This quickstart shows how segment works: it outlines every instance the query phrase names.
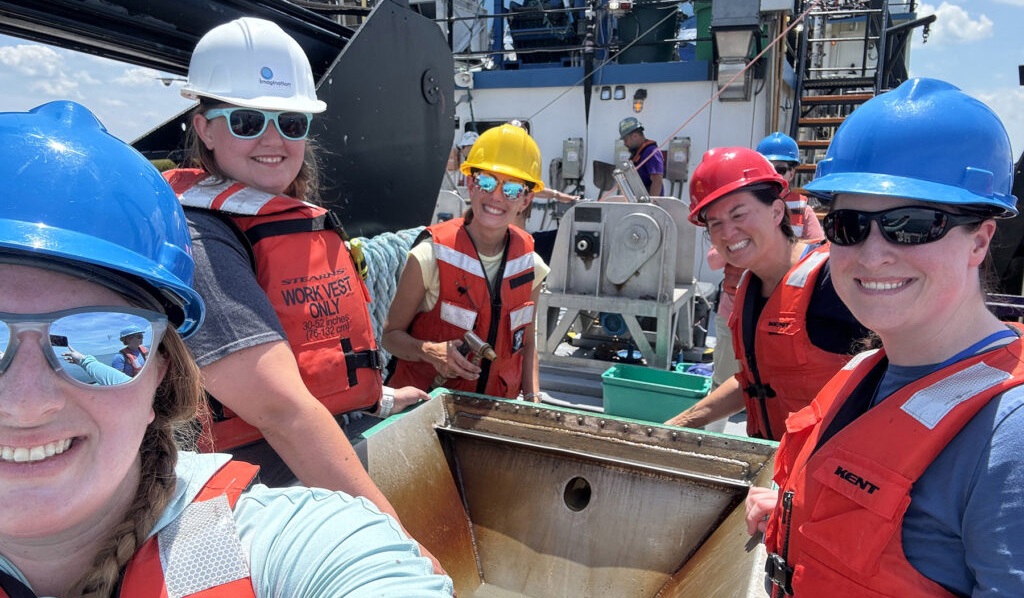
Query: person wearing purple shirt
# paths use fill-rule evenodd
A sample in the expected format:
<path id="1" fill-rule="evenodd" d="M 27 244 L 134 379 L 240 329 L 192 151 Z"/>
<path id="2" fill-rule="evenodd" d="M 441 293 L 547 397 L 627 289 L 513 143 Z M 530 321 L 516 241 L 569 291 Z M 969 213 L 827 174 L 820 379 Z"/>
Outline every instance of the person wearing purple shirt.
<path id="1" fill-rule="evenodd" d="M 634 117 L 628 117 L 619 123 L 619 134 L 625 145 L 630 150 L 631 159 L 650 195 L 657 196 L 662 194 L 665 169 L 664 158 L 656 142 L 645 137 L 643 125 Z"/>

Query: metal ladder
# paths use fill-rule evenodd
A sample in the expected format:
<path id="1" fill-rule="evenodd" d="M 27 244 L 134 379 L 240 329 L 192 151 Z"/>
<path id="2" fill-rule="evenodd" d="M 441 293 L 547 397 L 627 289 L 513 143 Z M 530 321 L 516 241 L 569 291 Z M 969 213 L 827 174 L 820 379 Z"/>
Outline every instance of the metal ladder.
<path id="1" fill-rule="evenodd" d="M 914 29 L 920 26 L 926 27 L 936 19 L 934 15 L 915 20 L 916 0 L 825 0 L 820 7 L 808 13 L 806 24 L 799 34 L 797 54 L 797 83 L 794 116 L 790 124 L 790 136 L 796 140 L 801 152 L 801 165 L 797 170 L 796 185 L 801 186 L 813 177 L 816 163 L 822 159 L 837 128 L 856 107 L 877 95 L 896 87 L 908 78 L 906 52 L 907 43 Z M 804 9 L 811 4 L 811 0 L 803 0 Z"/>

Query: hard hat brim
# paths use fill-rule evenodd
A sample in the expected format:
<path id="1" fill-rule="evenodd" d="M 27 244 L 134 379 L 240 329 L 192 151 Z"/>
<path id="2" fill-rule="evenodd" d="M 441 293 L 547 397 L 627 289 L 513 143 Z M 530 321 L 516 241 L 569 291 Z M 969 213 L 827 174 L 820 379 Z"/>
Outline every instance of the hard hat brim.
<path id="1" fill-rule="evenodd" d="M 12 220 L 0 220 L 0 248 L 22 252 L 29 255 L 54 257 L 70 262 L 79 262 L 138 277 L 162 292 L 171 294 L 179 304 L 184 316 L 181 322 L 174 322 L 180 335 L 185 338 L 199 327 L 204 316 L 203 302 L 201 296 L 185 282 L 165 268 L 155 266 L 153 261 L 119 245 L 81 233 L 38 224 Z M 74 253 L 67 249 L 74 248 Z"/>
<path id="2" fill-rule="evenodd" d="M 780 161 L 790 163 L 794 163 L 799 164 L 799 160 L 795 160 L 792 156 L 788 155 L 778 154 L 764 154 L 764 157 L 770 161 Z"/>
<path id="3" fill-rule="evenodd" d="M 777 187 L 779 194 L 784 195 L 789 186 L 779 182 L 779 175 L 767 175 L 748 179 L 743 179 L 721 187 L 707 196 L 691 210 L 688 219 L 692 224 L 703 227 L 707 225 L 704 213 L 711 204 L 735 192 L 742 191 L 746 188 L 767 184 Z"/>
<path id="4" fill-rule="evenodd" d="M 312 101 L 302 98 L 291 98 L 276 96 L 262 96 L 251 98 L 241 98 L 196 91 L 185 87 L 181 92 L 182 97 L 189 99 L 197 100 L 202 97 L 220 101 L 241 107 L 275 111 L 283 111 L 306 112 L 316 114 L 324 112 L 327 108 L 326 103 L 319 99 Z"/>
<path id="5" fill-rule="evenodd" d="M 918 179 L 878 173 L 839 173 L 822 176 L 803 186 L 806 192 L 825 202 L 831 202 L 837 194 L 857 194 L 904 198 L 937 203 L 964 206 L 983 206 L 987 208 L 996 208 L 995 218 L 1010 218 L 1019 214 L 1016 207 L 1017 198 L 1012 195 L 993 194 L 986 196 L 975 194 L 961 187 Z"/>

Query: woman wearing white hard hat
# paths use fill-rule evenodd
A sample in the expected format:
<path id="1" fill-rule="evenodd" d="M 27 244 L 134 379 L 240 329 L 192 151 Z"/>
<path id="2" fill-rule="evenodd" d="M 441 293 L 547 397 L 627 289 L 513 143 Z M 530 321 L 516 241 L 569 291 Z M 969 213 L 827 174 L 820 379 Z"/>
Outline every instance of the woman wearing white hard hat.
<path id="1" fill-rule="evenodd" d="M 183 96 L 200 100 L 191 120 L 189 149 L 195 168 L 164 173 L 185 208 L 194 243 L 197 289 L 208 302 L 208 325 L 188 343 L 202 370 L 212 401 L 211 447 L 262 466 L 261 480 L 270 485 L 290 485 L 296 478 L 305 485 L 336 489 L 368 498 L 386 512 L 395 513 L 361 466 L 338 421 L 344 413 L 364 409 L 382 418 L 428 396 L 416 388 L 391 389 L 381 384 L 382 361 L 366 305 L 369 297 L 338 218 L 317 205 L 317 167 L 308 138 L 312 117 L 327 107 L 316 95 L 310 64 L 298 43 L 273 22 L 244 17 L 211 30 L 196 44 Z"/>
<path id="2" fill-rule="evenodd" d="M 832 272 L 837 292 L 857 318 L 876 333 L 882 347 L 859 355 L 820 392 L 810 407 L 792 416 L 776 457 L 776 481 L 782 489 L 753 488 L 746 499 L 748 532 L 765 531 L 773 595 L 868 597 L 1024 596 L 1024 391 L 1024 328 L 1000 322 L 987 308 L 980 274 L 999 219 L 1017 215 L 1010 142 L 1002 123 L 988 107 L 941 80 L 914 79 L 860 106 L 840 127 L 807 190 L 831 205 L 822 225 L 832 245 Z"/>

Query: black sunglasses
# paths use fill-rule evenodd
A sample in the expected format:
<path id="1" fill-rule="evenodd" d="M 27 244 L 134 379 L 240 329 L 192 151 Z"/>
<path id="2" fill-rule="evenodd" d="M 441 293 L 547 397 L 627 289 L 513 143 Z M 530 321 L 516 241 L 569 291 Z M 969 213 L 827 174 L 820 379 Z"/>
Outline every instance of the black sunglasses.
<path id="1" fill-rule="evenodd" d="M 781 164 L 773 167 L 779 175 L 785 176 L 791 169 L 790 165 Z"/>
<path id="2" fill-rule="evenodd" d="M 870 212 L 848 209 L 840 209 L 829 212 L 823 219 L 823 227 L 826 238 L 835 245 L 848 246 L 859 244 L 868 238 L 872 222 L 876 223 L 882 235 L 888 242 L 899 245 L 916 245 L 930 243 L 941 239 L 948 231 L 957 226 L 982 222 L 985 218 L 975 215 L 955 214 L 928 207 L 899 207 L 880 211 Z"/>

